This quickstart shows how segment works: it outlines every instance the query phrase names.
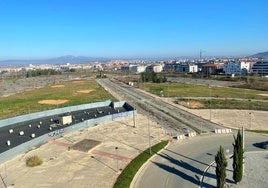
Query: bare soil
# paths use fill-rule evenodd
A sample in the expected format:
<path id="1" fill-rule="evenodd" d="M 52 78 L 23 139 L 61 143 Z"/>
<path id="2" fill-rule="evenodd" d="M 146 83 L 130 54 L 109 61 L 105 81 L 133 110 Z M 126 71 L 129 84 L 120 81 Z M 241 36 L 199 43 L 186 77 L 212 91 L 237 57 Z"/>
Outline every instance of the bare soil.
<path id="1" fill-rule="evenodd" d="M 190 100 L 189 102 L 185 101 L 180 101 L 178 104 L 183 106 L 186 107 L 193 109 L 196 109 L 204 107 L 205 106 L 201 103 L 197 101 Z"/>
<path id="2" fill-rule="evenodd" d="M 81 93 L 87 94 L 93 91 L 94 90 L 89 89 L 87 90 L 80 90 L 76 92 Z"/>
<path id="3" fill-rule="evenodd" d="M 63 85 L 54 85 L 50 87 L 54 88 L 62 88 L 66 86 Z"/>
<path id="4" fill-rule="evenodd" d="M 56 105 L 67 103 L 69 100 L 42 100 L 37 102 L 40 104 L 43 104 Z"/>

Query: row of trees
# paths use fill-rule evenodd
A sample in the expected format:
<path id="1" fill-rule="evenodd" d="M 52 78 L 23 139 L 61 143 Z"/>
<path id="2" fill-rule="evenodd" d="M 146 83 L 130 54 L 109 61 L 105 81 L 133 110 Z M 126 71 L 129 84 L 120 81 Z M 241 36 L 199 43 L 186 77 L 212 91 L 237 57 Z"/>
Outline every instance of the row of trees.
<path id="1" fill-rule="evenodd" d="M 237 137 L 234 136 L 233 151 L 233 165 L 232 163 L 233 169 L 233 179 L 236 184 L 242 180 L 243 174 L 243 166 L 244 156 L 243 143 L 243 139 L 240 130 L 239 130 L 237 134 Z M 220 148 L 215 157 L 216 166 L 217 186 L 219 188 L 223 188 L 226 182 L 226 170 L 227 164 L 228 164 L 225 156 L 223 147 L 221 145 Z"/>
<path id="2" fill-rule="evenodd" d="M 167 79 L 164 75 L 160 74 L 156 74 L 155 72 L 144 72 L 142 73 L 141 74 L 141 78 L 142 82 L 149 82 L 158 83 L 162 83 L 167 81 Z"/>
<path id="3" fill-rule="evenodd" d="M 27 71 L 26 76 L 27 77 L 34 77 L 44 75 L 57 75 L 62 74 L 60 73 L 62 72 L 51 69 L 41 69 L 43 70 L 39 69 L 41 70 L 31 70 Z"/>

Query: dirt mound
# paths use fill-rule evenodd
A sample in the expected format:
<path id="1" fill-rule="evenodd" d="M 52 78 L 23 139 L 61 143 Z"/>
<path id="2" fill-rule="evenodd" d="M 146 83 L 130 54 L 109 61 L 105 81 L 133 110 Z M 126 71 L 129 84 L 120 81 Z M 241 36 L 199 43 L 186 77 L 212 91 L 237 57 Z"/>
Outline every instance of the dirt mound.
<path id="1" fill-rule="evenodd" d="M 72 81 L 72 83 L 84 83 L 86 81 L 80 80 L 74 80 L 76 81 Z"/>
<path id="2" fill-rule="evenodd" d="M 87 89 L 89 90 L 80 90 L 76 92 L 81 93 L 87 94 L 93 91 L 94 90 Z"/>
<path id="3" fill-rule="evenodd" d="M 67 100 L 42 100 L 37 102 L 40 104 L 47 104 L 54 105 L 63 104 L 69 101 Z"/>
<path id="4" fill-rule="evenodd" d="M 197 101 L 189 100 L 191 101 L 180 101 L 178 104 L 186 107 L 194 109 L 199 108 L 201 108 L 205 106 L 201 103 Z"/>
<path id="5" fill-rule="evenodd" d="M 54 85 L 50 87 L 54 88 L 62 88 L 66 86 L 63 85 Z"/>

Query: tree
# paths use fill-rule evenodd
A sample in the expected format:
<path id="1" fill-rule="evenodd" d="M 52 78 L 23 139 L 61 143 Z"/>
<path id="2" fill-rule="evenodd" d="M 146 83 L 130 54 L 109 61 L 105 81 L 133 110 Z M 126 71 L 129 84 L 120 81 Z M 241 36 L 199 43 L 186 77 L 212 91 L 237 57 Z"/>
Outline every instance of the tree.
<path id="1" fill-rule="evenodd" d="M 215 155 L 216 168 L 217 184 L 217 188 L 223 188 L 225 184 L 226 180 L 226 173 L 227 161 L 225 157 L 224 150 L 221 145 L 220 148 L 216 156 Z"/>
<path id="2" fill-rule="evenodd" d="M 234 180 L 236 184 L 242 180 L 243 172 L 243 162 L 244 158 L 243 143 L 242 136 L 240 130 L 239 130 L 237 134 L 237 137 L 234 136 L 234 139 L 235 143 L 233 143 L 233 148 L 234 146 L 233 153 L 234 151 L 233 156 L 233 180 Z"/>

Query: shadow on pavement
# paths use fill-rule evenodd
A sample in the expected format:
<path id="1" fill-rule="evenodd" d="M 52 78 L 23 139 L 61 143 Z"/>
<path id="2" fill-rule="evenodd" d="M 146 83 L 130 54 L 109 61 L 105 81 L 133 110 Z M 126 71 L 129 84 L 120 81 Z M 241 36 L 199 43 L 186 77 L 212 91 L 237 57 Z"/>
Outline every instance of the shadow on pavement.
<path id="1" fill-rule="evenodd" d="M 164 164 L 159 163 L 155 164 L 161 168 L 168 171 L 169 172 L 178 175 L 182 178 L 191 182 L 199 186 L 200 182 L 200 178 L 203 174 L 203 171 L 181 160 L 173 159 L 175 158 L 171 157 L 167 154 L 163 153 L 164 154 L 157 154 L 161 157 L 169 161 L 176 166 L 172 167 L 170 167 Z M 181 168 L 182 168 L 195 174 L 195 177 L 192 177 L 177 169 L 174 167 Z M 211 178 L 215 178 L 217 177 L 213 174 L 207 173 L 207 175 Z M 211 185 L 206 185 L 204 185 L 208 187 L 209 186 L 211 187 Z"/>
<path id="2" fill-rule="evenodd" d="M 174 154 L 178 155 L 187 159 L 189 159 L 198 163 L 202 164 L 206 166 L 209 166 L 209 164 L 205 163 L 202 162 L 192 158 L 186 156 L 181 154 L 168 149 L 165 149 L 165 150 Z"/>
<path id="3" fill-rule="evenodd" d="M 200 183 L 199 180 L 198 180 L 194 177 L 192 177 L 184 173 L 179 170 L 176 169 L 176 168 L 168 166 L 169 165 L 162 164 L 157 162 L 153 162 L 153 164 L 157 165 L 159 167 L 164 170 L 168 171 L 170 173 L 177 175 L 186 180 L 192 183 L 197 185 L 198 187 Z M 209 184 L 205 184 L 202 186 L 207 187 L 213 187 L 213 186 Z"/>

